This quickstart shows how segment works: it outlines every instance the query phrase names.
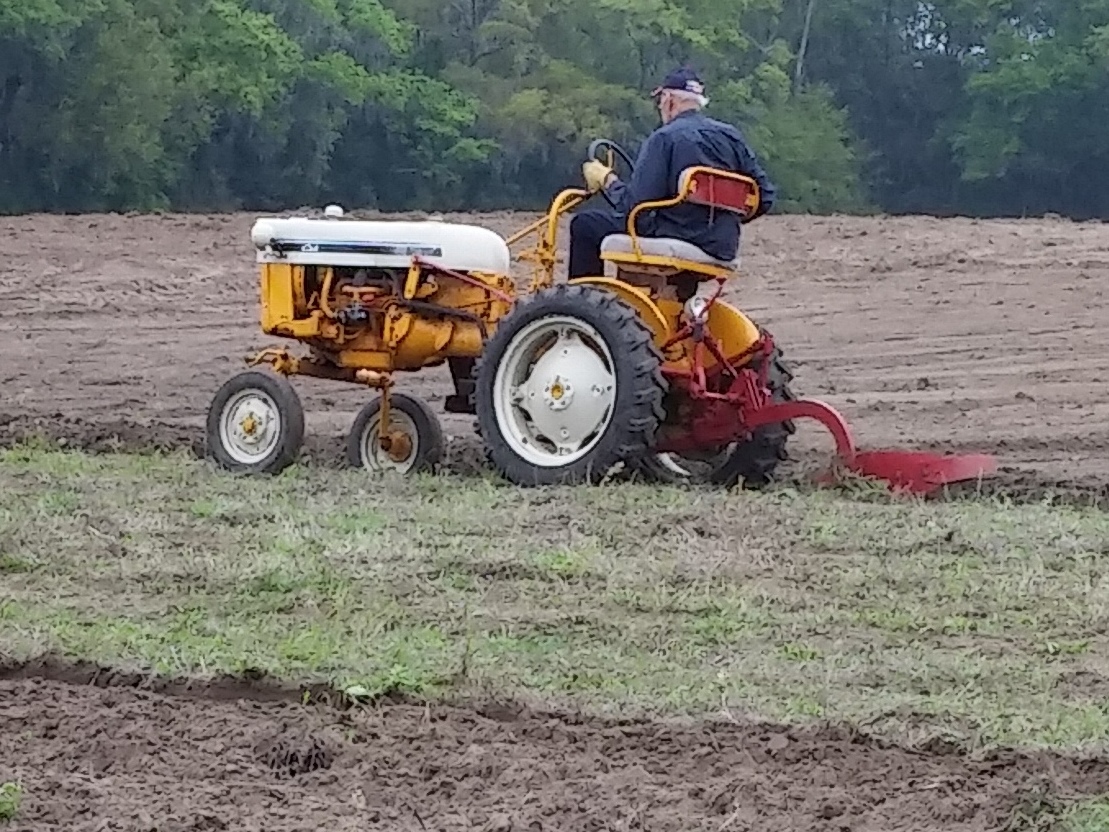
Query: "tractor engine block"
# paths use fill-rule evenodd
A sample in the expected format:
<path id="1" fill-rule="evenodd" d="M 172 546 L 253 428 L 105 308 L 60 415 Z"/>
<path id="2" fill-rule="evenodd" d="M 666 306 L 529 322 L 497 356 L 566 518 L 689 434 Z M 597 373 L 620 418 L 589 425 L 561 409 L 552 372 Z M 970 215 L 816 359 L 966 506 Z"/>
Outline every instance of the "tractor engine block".
<path id="1" fill-rule="evenodd" d="M 400 298 L 407 270 L 354 266 L 332 266 L 332 277 L 325 300 L 339 322 L 348 327 L 368 326 L 372 319 L 372 310 L 375 304 L 379 306 L 385 298 Z M 305 271 L 306 297 L 311 299 L 313 291 L 322 295 L 326 281 L 324 268 L 307 267 Z"/>

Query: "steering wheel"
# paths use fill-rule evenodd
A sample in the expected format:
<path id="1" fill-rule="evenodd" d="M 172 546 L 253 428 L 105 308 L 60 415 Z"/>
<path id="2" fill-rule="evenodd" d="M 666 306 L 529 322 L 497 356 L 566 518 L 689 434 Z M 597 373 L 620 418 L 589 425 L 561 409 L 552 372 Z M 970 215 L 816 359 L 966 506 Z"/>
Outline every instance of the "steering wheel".
<path id="1" fill-rule="evenodd" d="M 601 138 L 592 141 L 588 146 L 587 155 L 588 159 L 596 159 L 598 150 L 602 147 L 606 147 L 624 160 L 630 170 L 634 172 L 635 166 L 633 161 L 627 152 L 619 145 L 612 140 Z M 612 159 L 610 154 L 609 158 L 606 162 L 611 166 Z"/>
<path id="2" fill-rule="evenodd" d="M 598 160 L 603 162 L 610 168 L 614 168 L 614 155 L 619 156 L 626 164 L 630 172 L 634 173 L 635 165 L 628 153 L 619 145 L 611 140 L 602 138 L 594 140 L 589 144 L 587 152 L 587 159 L 591 160 L 598 159 L 597 152 L 602 148 L 608 148 L 607 158 Z M 600 193 L 615 211 L 619 208 L 602 188 Z"/>

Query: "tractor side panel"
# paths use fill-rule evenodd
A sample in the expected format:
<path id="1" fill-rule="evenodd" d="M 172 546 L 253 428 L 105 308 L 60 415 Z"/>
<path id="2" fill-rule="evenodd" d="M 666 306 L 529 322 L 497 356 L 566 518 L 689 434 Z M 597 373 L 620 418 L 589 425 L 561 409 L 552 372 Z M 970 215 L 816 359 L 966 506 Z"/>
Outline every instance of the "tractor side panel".
<path id="1" fill-rule="evenodd" d="M 385 371 L 414 370 L 439 364 L 449 357 L 476 357 L 481 354 L 483 343 L 481 328 L 474 322 L 445 318 L 435 319 L 398 310 L 387 316 L 384 331 L 377 328 L 366 330 L 343 344 L 343 348 L 335 353 L 336 364 L 346 368 Z"/>
<path id="2" fill-rule="evenodd" d="M 263 264 L 260 269 L 260 297 L 261 305 L 260 322 L 262 331 L 267 334 L 293 338 L 310 338 L 318 336 L 320 332 L 319 319 L 315 316 L 298 319 L 298 313 L 305 305 L 303 288 L 305 266 L 282 264 Z"/>
<path id="3" fill-rule="evenodd" d="M 396 369 L 415 369 L 441 362 L 448 357 L 476 357 L 481 354 L 483 343 L 481 329 L 477 323 L 446 318 L 436 320 L 412 315 L 403 336 L 396 343 L 394 358 Z"/>
<path id="4" fill-rule="evenodd" d="M 293 266 L 285 264 L 263 264 L 260 269 L 261 328 L 268 334 L 273 334 L 279 324 L 291 322 L 295 316 L 293 289 Z"/>
<path id="5" fill-rule="evenodd" d="M 446 277 L 422 284 L 413 292 L 420 307 L 411 312 L 403 302 L 391 307 L 385 315 L 372 317 L 373 324 L 344 343 L 337 360 L 344 367 L 383 370 L 414 370 L 438 364 L 449 358 L 476 358 L 481 354 L 484 343 L 483 330 L 491 329 L 491 324 L 509 308 L 506 302 L 490 299 L 484 287 Z M 458 311 L 460 315 L 448 314 L 451 310 Z"/>

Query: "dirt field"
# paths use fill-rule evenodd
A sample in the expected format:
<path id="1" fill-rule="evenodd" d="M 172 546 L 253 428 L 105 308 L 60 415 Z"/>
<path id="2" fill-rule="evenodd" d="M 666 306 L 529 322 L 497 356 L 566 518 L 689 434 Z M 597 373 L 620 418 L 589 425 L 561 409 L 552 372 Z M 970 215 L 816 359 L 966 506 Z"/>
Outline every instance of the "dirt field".
<path id="1" fill-rule="evenodd" d="M 9 780 L 26 789 L 10 829 L 129 830 L 642 830 L 1074 832 L 1106 828 L 1109 802 L 1063 827 L 1064 802 L 1109 795 L 1109 759 L 1005 751 L 976 754 L 935 741 L 901 748 L 837 728 L 788 729 L 737 717 L 723 724 L 612 723 L 503 705 L 461 707 L 391 704 L 360 711 L 309 705 L 264 687 L 229 683 L 199 690 L 72 668 L 11 663 L 0 671 L 0 822 Z M 542 562 L 513 570 L 480 539 L 483 500 L 503 500 L 521 535 L 549 511 L 531 498 L 464 495 L 456 510 L 414 490 L 397 498 L 439 518 L 433 532 L 395 506 L 372 516 L 338 516 L 333 551 L 351 553 L 346 569 L 377 569 L 397 540 L 414 541 L 381 581 L 406 613 L 439 622 L 441 599 L 425 586 L 455 547 L 451 593 L 467 586 L 478 604 L 510 604 L 531 629 L 490 613 L 488 640 L 536 676 L 577 656 L 574 638 L 554 639 L 548 627 L 580 628 L 613 652 L 596 660 L 619 674 L 623 646 L 654 658 L 644 673 L 664 681 L 687 672 L 668 629 L 691 590 L 735 595 L 720 610 L 682 614 L 729 661 L 796 663 L 780 687 L 827 688 L 828 700 L 892 689 L 891 702 L 932 702 L 944 714 L 943 690 L 967 691 L 967 709 L 991 701 L 996 720 L 1019 733 L 1025 699 L 1050 737 L 1055 697 L 1077 701 L 1056 733 L 1098 734 L 1108 690 L 1102 595 L 1090 594 L 1099 526 L 1040 523 L 1013 532 L 1007 515 L 962 532 L 956 514 L 915 518 L 917 538 L 887 552 L 884 515 L 801 508 L 791 540 L 812 551 L 779 553 L 773 516 L 753 506 L 648 507 L 666 523 L 695 531 L 677 550 L 656 538 L 641 541 L 635 505 L 604 509 L 627 522 L 601 530 L 592 496 L 559 506 L 558 527 L 597 563 L 567 562 L 561 549 L 527 553 Z M 1109 224 L 774 217 L 747 229 L 745 270 L 731 297 L 774 332 L 797 371 L 796 390 L 842 407 L 863 445 L 995 451 L 1004 465 L 1001 488 L 1030 494 L 1053 484 L 1105 502 L 1109 489 Z M 0 219 L 0 351 L 0 445 L 38 432 L 86 449 L 199 448 L 209 399 L 249 352 L 271 342 L 258 334 L 255 266 L 248 236 L 254 216 L 29 217 Z M 316 576 L 306 548 L 324 509 L 340 507 L 324 477 L 299 485 L 318 502 L 282 526 L 283 493 L 238 495 L 232 483 L 198 497 L 174 492 L 209 480 L 180 469 L 91 469 L 56 462 L 41 474 L 12 463 L 2 472 L 11 503 L 0 515 L 0 669 L 11 644 L 59 631 L 83 649 L 178 651 L 172 635 L 214 621 L 188 653 L 246 638 L 283 638 L 285 608 L 330 623 L 329 605 L 365 596 L 369 584 Z M 297 382 L 309 414 L 309 456 L 333 462 L 365 392 L 320 382 Z M 476 460 L 470 417 L 443 416 L 456 469 Z M 444 369 L 410 377 L 403 385 L 440 408 L 450 382 Z M 615 634 L 609 585 L 623 570 L 636 582 Z M 820 430 L 804 426 L 792 453 L 805 464 L 829 447 Z M 826 672 L 810 642 L 873 663 Z M 750 645 L 734 611 L 759 610 L 774 597 Z M 546 573 L 546 591 L 576 608 L 544 607 L 525 593 Z M 264 585 L 279 601 L 269 618 L 255 610 L 248 587 Z M 471 218 L 506 234 L 531 218 L 496 214 Z M 667 594 L 647 632 L 633 629 L 656 590 Z M 1058 620 L 1026 615 L 1029 592 Z M 711 568 L 697 558 L 703 537 L 720 557 Z M 864 528 L 863 545 L 832 532 Z M 838 617 L 844 609 L 861 613 L 847 630 Z M 371 490 L 357 507 L 385 505 Z M 259 550 L 277 561 L 251 565 Z M 418 562 L 419 580 L 399 573 Z M 937 592 L 948 606 L 932 615 Z"/>
<path id="2" fill-rule="evenodd" d="M 788 729 L 770 725 L 607 722 L 542 713 L 498 703 L 472 709 L 394 705 L 381 710 L 301 708 L 264 689 L 227 685 L 164 696 L 137 678 L 97 679 L 102 688 L 44 679 L 43 675 L 83 683 L 95 679 L 96 673 L 37 669 L 32 680 L 0 682 L 0 715 L 19 728 L 0 733 L 0 758 L 36 775 L 27 820 L 13 828 L 31 830 L 360 830 L 691 830 L 780 830 L 784 832 L 847 832 L 1046 830 L 1063 816 L 1053 799 L 1109 792 L 1109 764 L 1000 752 L 972 760 L 941 748 L 910 752 L 838 728 Z"/>
<path id="3" fill-rule="evenodd" d="M 825 398 L 845 411 L 862 445 L 996 451 L 1004 467 L 1002 483 L 1015 489 L 1062 483 L 1089 492 L 1109 493 L 1109 278 L 1109 224 L 1056 221 L 986 221 L 926 219 L 768 217 L 746 230 L 745 272 L 731 296 L 773 331 L 797 369 L 797 392 Z M 138 216 L 20 217 L 0 220 L 0 350 L 12 358 L 0 372 L 2 437 L 12 440 L 35 430 L 85 446 L 110 444 L 116 435 L 128 446 L 201 443 L 204 414 L 213 394 L 249 351 L 272 342 L 258 332 L 256 279 L 249 229 L 255 215 L 229 216 Z M 309 454 L 338 458 L 342 438 L 366 393 L 331 383 L 299 382 L 309 416 Z M 440 408 L 450 384 L 444 367 L 410 377 L 402 384 Z M 806 425 L 797 437 L 793 456 L 802 461 L 831 446 L 821 429 Z M 473 442 L 470 417 L 443 415 L 455 452 Z M 500 214 L 468 217 L 505 234 L 523 226 L 531 217 Z"/>

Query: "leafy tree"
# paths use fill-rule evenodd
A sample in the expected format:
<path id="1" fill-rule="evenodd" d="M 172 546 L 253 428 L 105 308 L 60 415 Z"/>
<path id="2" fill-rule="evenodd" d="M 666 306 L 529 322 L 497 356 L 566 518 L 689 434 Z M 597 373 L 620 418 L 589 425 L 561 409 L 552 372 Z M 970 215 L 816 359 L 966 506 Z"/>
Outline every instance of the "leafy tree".
<path id="1" fill-rule="evenodd" d="M 0 211 L 121 209 L 155 207 L 276 209 L 331 200 L 386 209 L 540 207 L 560 188 L 577 181 L 586 143 L 599 136 L 616 140 L 633 153 L 658 120 L 647 93 L 664 73 L 682 61 L 697 65 L 710 85 L 710 114 L 740 125 L 781 188 L 780 210 L 1015 214 L 1053 210 L 1079 217 L 1109 215 L 1109 190 L 1102 181 L 1109 149 L 1102 136 L 1109 111 L 1109 0 L 570 0 L 0 0 Z"/>
<path id="2" fill-rule="evenodd" d="M 1104 216 L 1109 212 L 1109 192 L 1095 171 L 1107 169 L 1109 147 L 1105 140 L 1105 126 L 1109 121 L 1109 3 L 1104 0 L 1057 0 L 1051 4 L 1013 4 L 1008 14 L 993 19 L 981 53 L 972 58 L 978 66 L 966 85 L 969 107 L 964 119 L 947 123 L 947 135 L 964 181 L 977 186 L 975 204 L 992 213 L 1060 211 L 1083 217 Z"/>
<path id="3" fill-rule="evenodd" d="M 748 137 L 753 146 L 760 148 L 760 158 L 781 193 L 777 211 L 822 213 L 863 210 L 867 205 L 861 184 L 859 151 L 848 130 L 846 112 L 835 107 L 829 90 L 824 87 L 810 87 L 798 93 L 790 93 L 790 78 L 783 67 L 764 64 L 752 77 L 726 84 L 715 96 L 722 114 L 739 122 L 753 124 Z"/>

